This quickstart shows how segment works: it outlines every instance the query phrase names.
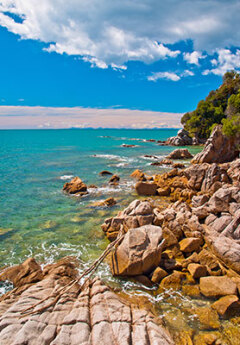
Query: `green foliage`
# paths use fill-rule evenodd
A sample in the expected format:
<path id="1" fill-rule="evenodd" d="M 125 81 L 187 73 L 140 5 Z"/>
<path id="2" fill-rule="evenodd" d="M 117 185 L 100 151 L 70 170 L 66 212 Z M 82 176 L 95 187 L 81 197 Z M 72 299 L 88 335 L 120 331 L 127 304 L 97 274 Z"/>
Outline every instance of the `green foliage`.
<path id="1" fill-rule="evenodd" d="M 229 118 L 224 119 L 222 120 L 223 126 L 223 133 L 228 136 L 231 137 L 233 137 L 240 136 L 240 115 L 238 114 L 239 115 L 235 115 Z"/>
<path id="2" fill-rule="evenodd" d="M 227 114 L 231 116 L 235 114 L 240 112 L 240 75 L 234 71 L 230 71 L 225 74 L 223 78 L 223 84 L 215 91 L 211 91 L 205 100 L 201 100 L 198 104 L 197 109 L 192 112 L 184 114 L 181 121 L 185 129 L 189 132 L 191 136 L 195 136 L 206 139 L 210 136 L 213 126 L 217 124 L 221 124 L 223 120 L 227 118 Z"/>

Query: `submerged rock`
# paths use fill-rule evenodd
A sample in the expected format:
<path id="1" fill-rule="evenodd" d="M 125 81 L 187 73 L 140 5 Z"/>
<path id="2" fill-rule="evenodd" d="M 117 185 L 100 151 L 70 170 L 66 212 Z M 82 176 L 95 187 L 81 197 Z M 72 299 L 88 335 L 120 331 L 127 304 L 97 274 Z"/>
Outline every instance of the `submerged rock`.
<path id="1" fill-rule="evenodd" d="M 64 184 L 63 189 L 63 190 L 69 194 L 74 194 L 83 195 L 88 194 L 87 187 L 87 185 L 78 177 L 74 177 L 71 181 Z"/>

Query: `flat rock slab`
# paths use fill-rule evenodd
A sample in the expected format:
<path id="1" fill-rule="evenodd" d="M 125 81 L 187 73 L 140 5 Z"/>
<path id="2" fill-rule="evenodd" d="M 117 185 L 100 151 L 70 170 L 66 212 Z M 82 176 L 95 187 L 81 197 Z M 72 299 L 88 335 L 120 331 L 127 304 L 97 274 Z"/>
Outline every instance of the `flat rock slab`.
<path id="1" fill-rule="evenodd" d="M 35 310 L 49 303 L 54 298 L 50 296 L 54 290 L 60 287 L 63 283 L 64 277 L 56 278 L 56 275 L 51 275 L 17 293 L 13 291 L 0 301 L 0 341 L 1 345 L 100 345 L 126 345 L 130 344 L 153 345 L 175 345 L 168 333 L 161 325 L 160 320 L 153 315 L 153 314 L 137 304 L 133 304 L 117 295 L 97 278 L 86 284 L 84 290 L 79 293 L 77 287 L 73 288 L 64 295 L 62 295 L 58 303 L 41 311 L 41 312 L 20 318 L 22 311 L 48 296 L 49 299 L 37 306 Z"/>
<path id="2" fill-rule="evenodd" d="M 237 286 L 235 282 L 233 282 L 233 280 L 226 276 L 211 276 L 209 277 L 204 277 L 200 278 L 200 290 L 203 295 L 207 297 L 214 297 L 230 295 L 236 295 L 237 293 Z"/>

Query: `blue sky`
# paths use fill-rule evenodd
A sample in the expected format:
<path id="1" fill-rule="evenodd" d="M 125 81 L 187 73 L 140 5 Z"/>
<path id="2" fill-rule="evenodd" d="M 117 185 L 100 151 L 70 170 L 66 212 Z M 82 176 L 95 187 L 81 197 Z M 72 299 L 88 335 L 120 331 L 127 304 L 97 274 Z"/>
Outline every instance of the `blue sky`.
<path id="1" fill-rule="evenodd" d="M 36 0 L 0 0 L 0 35 L 1 49 L 0 60 L 1 72 L 0 95 L 0 127 L 5 128 L 12 125 L 15 119 L 12 115 L 18 116 L 25 115 L 26 107 L 40 107 L 66 109 L 70 107 L 87 108 L 141 110 L 146 118 L 144 111 L 175 113 L 183 113 L 194 109 L 200 99 L 205 98 L 209 91 L 218 87 L 221 83 L 222 76 L 228 69 L 240 70 L 240 53 L 239 49 L 240 35 L 239 21 L 240 1 L 211 0 L 207 1 L 170 0 L 163 2 L 155 0 L 117 0 L 113 2 L 92 0 L 70 0 L 64 3 L 60 0 L 43 0 L 37 4 Z M 8 120 L 7 106 L 17 107 L 17 115 L 12 109 Z M 80 127 L 83 121 L 80 116 L 77 122 Z M 30 116 L 23 119 L 24 123 L 31 120 Z M 176 117 L 175 126 L 179 125 L 179 117 Z M 165 122 L 160 121 L 160 127 Z"/>

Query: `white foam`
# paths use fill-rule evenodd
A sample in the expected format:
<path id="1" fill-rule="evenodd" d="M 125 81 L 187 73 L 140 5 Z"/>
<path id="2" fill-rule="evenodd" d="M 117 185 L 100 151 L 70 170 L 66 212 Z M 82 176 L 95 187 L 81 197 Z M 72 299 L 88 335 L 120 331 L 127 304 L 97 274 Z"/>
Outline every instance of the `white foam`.
<path id="1" fill-rule="evenodd" d="M 66 180 L 70 179 L 74 177 L 73 175 L 64 175 L 60 176 L 61 181 L 62 180 Z"/>

